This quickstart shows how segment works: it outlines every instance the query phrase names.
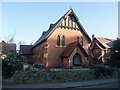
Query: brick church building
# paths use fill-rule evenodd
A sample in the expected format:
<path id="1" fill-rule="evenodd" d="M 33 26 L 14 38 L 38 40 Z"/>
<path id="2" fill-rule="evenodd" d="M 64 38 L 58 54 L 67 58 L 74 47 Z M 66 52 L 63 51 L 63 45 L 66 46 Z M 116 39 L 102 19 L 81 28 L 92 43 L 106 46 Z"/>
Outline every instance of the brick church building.
<path id="1" fill-rule="evenodd" d="M 78 17 L 76 15 L 73 10 L 74 9 L 71 9 L 63 15 L 55 24 L 50 24 L 50 26 L 48 30 L 43 32 L 42 36 L 36 41 L 34 45 L 21 45 L 20 48 L 20 52 L 24 55 L 26 62 L 31 63 L 39 62 L 45 64 L 46 67 L 59 67 L 63 66 L 67 68 L 73 67 L 76 66 L 88 66 L 88 65 L 93 63 L 93 61 L 92 61 L 94 57 L 92 49 L 94 48 L 90 38 L 86 31 L 83 27 L 79 21 Z"/>

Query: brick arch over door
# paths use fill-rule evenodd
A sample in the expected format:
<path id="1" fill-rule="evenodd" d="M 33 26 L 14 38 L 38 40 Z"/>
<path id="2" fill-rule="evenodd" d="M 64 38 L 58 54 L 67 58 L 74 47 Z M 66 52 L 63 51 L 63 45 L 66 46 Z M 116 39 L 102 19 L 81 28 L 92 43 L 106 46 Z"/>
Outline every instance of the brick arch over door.
<path id="1" fill-rule="evenodd" d="M 79 53 L 76 53 L 73 57 L 73 65 L 77 66 L 81 66 L 82 64 L 82 59 Z"/>

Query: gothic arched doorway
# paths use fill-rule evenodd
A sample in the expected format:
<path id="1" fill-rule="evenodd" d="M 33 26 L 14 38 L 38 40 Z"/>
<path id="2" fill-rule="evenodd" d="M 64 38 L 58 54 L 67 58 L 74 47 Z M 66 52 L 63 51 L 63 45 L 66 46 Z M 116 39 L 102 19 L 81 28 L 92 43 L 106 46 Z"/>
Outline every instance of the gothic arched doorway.
<path id="1" fill-rule="evenodd" d="M 78 66 L 82 65 L 81 57 L 77 52 L 73 57 L 73 64 Z"/>

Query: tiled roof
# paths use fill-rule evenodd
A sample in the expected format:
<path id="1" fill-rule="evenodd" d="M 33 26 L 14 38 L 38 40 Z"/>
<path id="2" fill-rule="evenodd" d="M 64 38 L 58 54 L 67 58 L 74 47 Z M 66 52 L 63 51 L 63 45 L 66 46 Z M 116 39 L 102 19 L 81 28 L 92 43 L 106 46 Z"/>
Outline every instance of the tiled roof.
<path id="1" fill-rule="evenodd" d="M 73 9 L 69 9 L 71 10 L 67 10 L 69 11 L 63 15 L 54 25 L 53 23 L 50 27 L 52 28 L 50 28 L 46 31 L 47 32 L 43 34 L 45 35 L 43 35 L 37 40 L 33 46 L 33 48 L 46 40 L 54 31 L 58 26 L 64 19 L 65 18 L 72 12 L 76 19 L 77 19 L 78 23 L 81 28 L 81 32 L 83 32 L 83 33 L 86 37 L 90 44 L 91 42 L 91 40 L 87 33 L 82 26 L 78 19 L 78 18 L 74 12 Z"/>
<path id="2" fill-rule="evenodd" d="M 113 41 L 115 41 L 115 39 L 111 39 L 98 37 L 94 37 L 106 48 L 111 48 L 113 45 Z"/>
<path id="3" fill-rule="evenodd" d="M 76 46 L 79 46 L 80 49 L 86 57 L 88 56 L 86 52 L 83 48 L 78 41 L 77 41 L 70 43 L 63 53 L 62 56 L 63 57 L 69 57 L 71 53 L 72 53 Z"/>
<path id="4" fill-rule="evenodd" d="M 20 53 L 22 53 L 24 55 L 31 55 L 32 53 L 32 45 L 20 45 Z"/>

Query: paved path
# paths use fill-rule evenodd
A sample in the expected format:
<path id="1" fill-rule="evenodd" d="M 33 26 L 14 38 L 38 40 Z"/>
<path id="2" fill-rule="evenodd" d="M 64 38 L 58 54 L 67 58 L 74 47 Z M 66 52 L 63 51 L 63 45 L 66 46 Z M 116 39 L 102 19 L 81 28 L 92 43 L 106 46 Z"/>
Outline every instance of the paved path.
<path id="1" fill-rule="evenodd" d="M 72 87 L 70 88 L 75 87 L 81 87 L 93 85 L 107 84 L 114 83 L 120 81 L 120 80 L 116 79 L 103 79 L 101 80 L 93 80 L 87 81 L 73 82 L 59 83 L 50 83 L 42 84 L 44 83 L 40 84 L 27 84 L 13 85 L 3 85 L 2 89 L 3 88 L 68 88 Z"/>

